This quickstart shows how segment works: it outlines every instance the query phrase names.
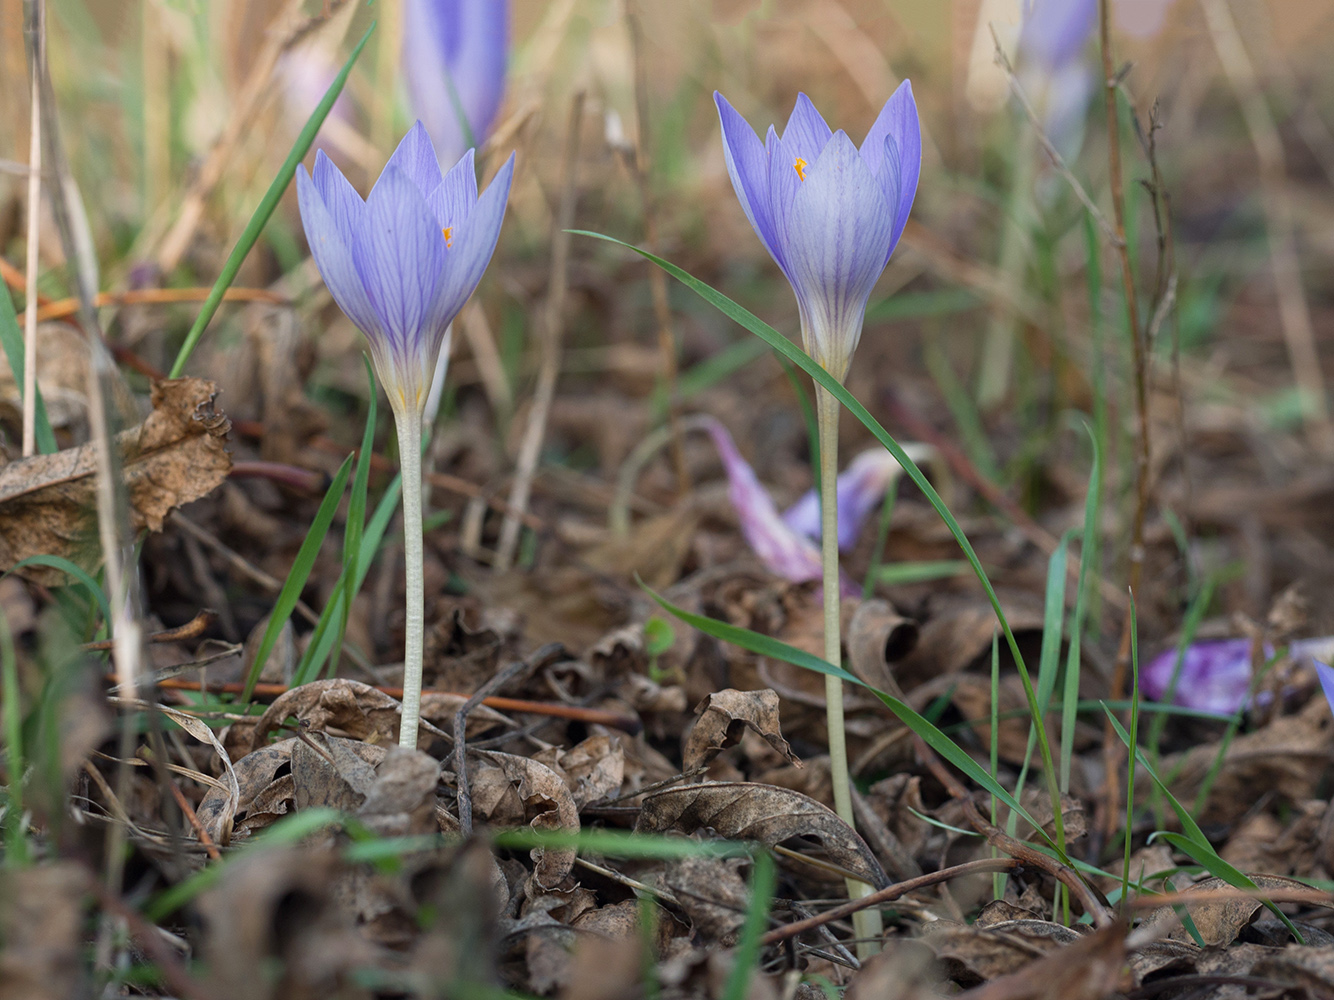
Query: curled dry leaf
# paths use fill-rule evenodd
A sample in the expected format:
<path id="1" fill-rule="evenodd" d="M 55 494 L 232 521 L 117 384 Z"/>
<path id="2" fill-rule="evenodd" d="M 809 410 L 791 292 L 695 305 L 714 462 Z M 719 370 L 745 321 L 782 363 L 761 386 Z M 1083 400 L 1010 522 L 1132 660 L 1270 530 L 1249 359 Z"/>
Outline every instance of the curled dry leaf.
<path id="1" fill-rule="evenodd" d="M 621 788 L 625 774 L 625 754 L 621 744 L 601 733 L 590 737 L 568 750 L 553 747 L 534 755 L 533 758 L 546 765 L 563 777 L 578 808 L 610 796 Z"/>
<path id="2" fill-rule="evenodd" d="M 321 733 L 312 733 L 293 746 L 291 762 L 297 810 L 326 807 L 349 813 L 357 812 L 366 800 L 375 782 L 375 769 L 352 750 L 354 741 L 331 738 Z"/>
<path id="3" fill-rule="evenodd" d="M 214 406 L 216 384 L 196 377 L 155 382 L 151 393 L 152 411 L 142 424 L 118 434 L 116 441 L 129 499 L 131 524 L 136 531 L 160 531 L 169 511 L 208 494 L 224 480 L 233 463 L 225 445 L 231 423 Z M 100 566 L 102 559 L 96 524 L 96 449 L 91 443 L 79 447 L 17 461 L 0 468 L 0 570 L 8 570 L 23 559 L 40 554 L 63 556 L 92 573 Z M 64 572 L 34 565 L 20 570 L 23 575 L 46 586 L 65 584 Z"/>
<path id="4" fill-rule="evenodd" d="M 963 995 L 973 1000 L 1105 1000 L 1122 994 L 1132 985 L 1124 971 L 1126 960 L 1125 925 L 1117 922 L 1083 936 L 1014 972 L 994 979 Z"/>
<path id="5" fill-rule="evenodd" d="M 820 841 L 831 860 L 878 888 L 888 885 L 887 877 L 863 839 L 831 810 L 815 800 L 792 790 L 754 783 L 730 782 L 697 784 L 664 790 L 646 796 L 635 829 L 642 832 L 680 831 L 688 834 L 707 827 L 726 839 L 753 840 L 772 846 L 793 837 L 806 836 Z"/>
<path id="6" fill-rule="evenodd" d="M 314 681 L 292 689 L 279 696 L 257 721 L 252 731 L 251 746 L 256 749 L 264 745 L 265 738 L 289 716 L 294 716 L 315 732 L 333 731 L 354 739 L 384 745 L 396 742 L 401 713 L 400 702 L 376 688 L 361 682 L 343 678 Z M 455 696 L 435 695 L 431 703 L 435 710 L 452 703 L 439 700 Z M 425 724 L 423 739 L 429 740 L 432 733 L 439 734 L 437 727 Z M 488 724 L 504 717 L 492 712 L 483 716 Z M 428 700 L 424 695 L 423 708 Z"/>
<path id="7" fill-rule="evenodd" d="M 779 696 L 772 690 L 743 691 L 728 689 L 707 695 L 696 708 L 697 720 L 686 739 L 683 751 L 683 769 L 688 772 L 708 763 L 724 750 L 739 743 L 746 729 L 752 729 L 767 741 L 772 748 L 794 765 L 800 766 L 800 762 L 781 733 L 779 718 Z"/>
<path id="8" fill-rule="evenodd" d="M 561 830 L 576 834 L 580 828 L 578 808 L 570 791 L 561 776 L 549 767 L 531 759 L 503 753 L 487 752 L 486 756 L 497 764 L 517 791 L 532 828 L 543 830 Z M 569 875 L 577 855 L 576 848 L 537 848 L 531 854 L 535 863 L 534 882 L 543 890 L 554 889 Z"/>
<path id="9" fill-rule="evenodd" d="M 735 945 L 736 936 L 744 922 L 749 896 L 747 885 L 737 870 L 745 860 L 701 857 L 686 857 L 672 864 L 663 875 L 663 882 L 674 894 L 702 940 L 728 947 Z"/>
<path id="10" fill-rule="evenodd" d="M 1184 891 L 1183 895 L 1199 895 L 1204 897 L 1201 901 L 1187 904 L 1187 909 L 1205 945 L 1214 946 L 1225 946 L 1232 943 L 1237 937 L 1264 909 L 1264 903 L 1258 898 L 1240 898 L 1232 895 L 1232 886 L 1221 878 L 1209 876 Z M 1295 879 L 1260 873 L 1248 873 L 1248 877 L 1261 889 L 1286 890 L 1310 890 L 1310 886 Z M 1148 923 L 1155 925 L 1178 924 L 1173 936 L 1185 937 L 1185 930 L 1179 926 L 1179 919 L 1172 907 L 1164 906 L 1154 912 Z M 1208 894 L 1219 890 L 1228 894 L 1223 898 L 1208 900 Z M 1334 908 L 1334 904 L 1314 899 L 1311 904 Z"/>
<path id="11" fill-rule="evenodd" d="M 202 720 L 194 716 L 163 705 L 151 705 L 144 702 L 125 699 L 112 699 L 115 703 L 138 709 L 160 711 L 194 738 L 211 746 L 218 756 L 223 768 L 223 779 L 221 784 L 210 789 L 205 801 L 216 795 L 206 819 L 201 810 L 196 811 L 204 828 L 215 842 L 225 845 L 229 842 L 240 798 L 239 781 L 229 755 L 211 728 Z"/>
<path id="12" fill-rule="evenodd" d="M 861 602 L 852 616 L 846 642 L 852 671 L 865 682 L 886 693 L 902 699 L 903 694 L 893 674 L 892 665 L 907 656 L 917 644 L 919 633 L 917 623 L 904 617 L 884 599 L 872 599 Z"/>
<path id="13" fill-rule="evenodd" d="M 1080 935 L 1062 925 L 1036 920 L 1010 920 L 985 928 L 940 921 L 926 926 L 922 939 L 947 966 L 950 978 L 960 985 L 969 986 L 1016 972 L 1045 955 L 1077 941 Z"/>

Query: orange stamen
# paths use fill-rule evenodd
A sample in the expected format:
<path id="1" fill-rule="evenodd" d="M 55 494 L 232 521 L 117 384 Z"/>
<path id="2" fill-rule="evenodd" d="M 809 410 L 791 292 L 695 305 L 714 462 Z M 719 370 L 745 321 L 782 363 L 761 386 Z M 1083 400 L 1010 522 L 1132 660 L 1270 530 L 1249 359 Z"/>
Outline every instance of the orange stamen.
<path id="1" fill-rule="evenodd" d="M 452 248 L 452 238 L 453 226 L 442 228 L 442 232 L 445 238 L 447 248 Z"/>
<path id="2" fill-rule="evenodd" d="M 805 181 L 805 172 L 807 165 L 807 161 L 799 157 L 795 159 L 794 167 L 801 181 Z"/>

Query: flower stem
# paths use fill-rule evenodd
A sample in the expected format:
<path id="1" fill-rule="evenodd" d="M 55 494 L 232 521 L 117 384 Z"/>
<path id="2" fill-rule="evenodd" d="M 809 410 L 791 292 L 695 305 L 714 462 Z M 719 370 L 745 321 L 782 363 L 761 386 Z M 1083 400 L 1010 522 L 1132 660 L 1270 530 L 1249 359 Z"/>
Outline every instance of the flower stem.
<path id="1" fill-rule="evenodd" d="M 394 411 L 398 434 L 403 489 L 402 494 L 406 586 L 405 591 L 406 630 L 402 712 L 399 745 L 416 750 L 423 676 L 424 601 L 423 556 L 422 481 L 421 460 L 422 416 L 414 409 L 407 412 Z"/>
<path id="2" fill-rule="evenodd" d="M 838 514 L 837 499 L 839 402 L 825 388 L 817 385 L 817 417 L 820 445 L 821 535 L 824 623 L 824 654 L 826 661 L 836 666 L 841 665 L 841 600 L 838 540 Z M 854 829 L 856 825 L 852 805 L 844 721 L 842 680 L 826 675 L 827 723 L 833 796 L 837 815 Z M 880 951 L 877 940 L 884 931 L 879 909 L 868 909 L 854 914 L 854 931 L 859 940 L 857 951 L 859 958 L 866 959 Z M 872 887 L 862 882 L 849 879 L 847 885 L 850 900 L 860 898 L 872 891 Z"/>

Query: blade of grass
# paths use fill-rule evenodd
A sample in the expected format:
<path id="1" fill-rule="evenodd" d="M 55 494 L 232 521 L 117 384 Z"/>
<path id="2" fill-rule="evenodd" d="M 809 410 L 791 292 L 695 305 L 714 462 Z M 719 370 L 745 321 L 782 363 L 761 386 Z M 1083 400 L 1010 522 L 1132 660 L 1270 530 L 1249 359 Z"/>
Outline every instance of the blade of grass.
<path id="1" fill-rule="evenodd" d="M 999 729 L 1000 675 L 999 634 L 994 630 L 991 645 L 990 710 L 990 766 L 992 777 L 999 775 Z M 993 876 L 993 897 L 998 900 L 1003 898 L 1006 879 L 1004 872 L 995 872 Z M 990 820 L 993 826 L 999 825 L 998 801 L 993 794 L 990 800 Z M 993 845 L 990 849 L 990 854 L 994 858 L 999 856 L 999 849 Z"/>
<path id="2" fill-rule="evenodd" d="M 723 995 L 724 1000 L 744 1000 L 748 994 L 751 978 L 757 968 L 761 947 L 761 940 L 766 930 L 776 884 L 776 867 L 771 855 L 762 849 L 755 854 L 751 880 L 751 893 L 744 922 L 733 955 L 734 963 L 727 980 Z"/>
<path id="3" fill-rule="evenodd" d="M 345 529 L 342 559 L 343 565 L 341 579 L 344 592 L 353 586 L 358 577 L 361 539 L 364 532 L 368 485 L 377 415 L 378 397 L 373 371 L 368 357 L 363 354 L 369 389 L 368 412 L 351 492 Z M 336 675 L 342 647 L 349 619 L 353 594 L 344 593 L 338 625 L 332 649 L 333 661 L 329 672 Z"/>
<path id="4" fill-rule="evenodd" d="M 288 621 L 306 584 L 343 494 L 353 459 L 350 454 L 340 467 L 321 504 L 302 544 L 276 601 L 263 637 L 247 677 L 241 700 L 243 704 L 248 704 L 263 667 L 284 626 Z"/>
<path id="5" fill-rule="evenodd" d="M 774 356 L 782 368 L 792 387 L 807 431 L 811 470 L 814 480 L 814 489 L 817 495 L 821 495 L 821 464 L 820 459 L 821 449 L 817 417 L 812 403 L 800 381 L 792 364 L 780 353 L 775 352 Z"/>
<path id="6" fill-rule="evenodd" d="M 875 578 L 876 582 L 888 586 L 904 585 L 934 581 L 953 577 L 969 571 L 968 562 L 960 560 L 939 560 L 933 561 L 904 562 L 878 568 Z"/>
<path id="7" fill-rule="evenodd" d="M 62 571 L 70 576 L 87 590 L 102 613 L 104 622 L 109 623 L 111 619 L 109 601 L 103 589 L 92 576 L 83 569 L 66 558 L 53 555 L 38 554 L 27 558 L 17 563 L 8 571 L 0 575 L 0 579 L 26 566 L 44 566 Z"/>
<path id="8" fill-rule="evenodd" d="M 353 67 L 376 27 L 376 23 L 372 22 L 302 129 L 286 159 L 256 209 L 231 253 L 179 350 L 170 372 L 170 378 L 180 378 L 188 360 L 222 301 L 224 294 L 235 278 L 244 260 L 256 242 L 294 176 L 297 166 L 309 150 L 326 118 L 340 94 Z"/>
<path id="9" fill-rule="evenodd" d="M 25 383 L 25 346 L 23 337 L 7 286 L 0 281 L 0 345 L 3 349 L 21 396 Z M 39 388 L 35 388 L 35 440 L 39 454 L 53 454 L 58 448 L 41 393 Z"/>
<path id="10" fill-rule="evenodd" d="M 1053 823 L 1063 837 L 1063 819 L 1056 771 L 1041 711 L 1032 682 L 1021 652 L 995 591 L 973 547 L 952 513 L 918 466 L 899 444 L 851 393 L 803 351 L 773 328 L 726 296 L 669 261 L 615 238 L 589 231 L 572 230 L 576 234 L 618 244 L 655 263 L 720 311 L 759 337 L 809 375 L 854 415 L 896 459 L 943 520 L 960 546 L 986 594 L 1004 634 L 1021 680 L 1038 735 L 1039 746 L 1053 808 Z"/>
<path id="11" fill-rule="evenodd" d="M 1096 589 L 1090 585 L 1096 577 L 1092 569 L 1097 560 L 1100 542 L 1098 525 L 1100 520 L 1103 464 L 1101 447 L 1096 432 L 1085 423 L 1085 428 L 1091 440 L 1093 455 L 1086 496 L 1083 527 L 1080 535 L 1081 549 L 1075 608 L 1069 631 L 1070 637 L 1066 661 L 1062 705 L 1059 786 L 1063 794 L 1069 792 L 1073 753 L 1073 742 L 1077 713 L 1081 666 L 1083 628 L 1089 603 L 1096 596 Z"/>
<path id="12" fill-rule="evenodd" d="M 1127 898 L 1132 847 L 1136 766 L 1134 753 L 1128 752 L 1127 769 L 1126 814 L 1124 830 L 1122 889 L 1122 899 Z M 1137 610 L 1133 593 L 1131 593 L 1129 606 L 1132 680 L 1131 697 L 1131 726 L 1128 749 L 1137 746 L 1139 721 L 1139 678 L 1137 622 Z"/>
<path id="13" fill-rule="evenodd" d="M 3 681 L 3 719 L 5 731 L 6 764 L 8 775 L 5 833 L 5 863 L 15 867 L 26 867 L 29 858 L 27 841 L 23 831 L 24 800 L 23 794 L 26 766 L 23 743 L 22 724 L 23 720 L 16 651 L 6 615 L 0 613 L 0 677 Z"/>

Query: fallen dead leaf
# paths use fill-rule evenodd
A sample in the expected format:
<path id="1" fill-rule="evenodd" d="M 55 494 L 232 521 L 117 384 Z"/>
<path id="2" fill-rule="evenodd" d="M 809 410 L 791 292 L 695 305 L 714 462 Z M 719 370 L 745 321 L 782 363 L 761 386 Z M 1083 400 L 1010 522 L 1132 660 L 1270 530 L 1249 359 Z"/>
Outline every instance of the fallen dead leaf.
<path id="1" fill-rule="evenodd" d="M 646 795 L 635 830 L 647 832 L 679 831 L 688 834 L 707 827 L 726 839 L 754 840 L 773 846 L 790 838 L 804 836 L 818 840 L 832 860 L 877 887 L 888 885 L 888 879 L 864 841 L 830 809 L 811 798 L 791 790 L 757 783 L 726 782 L 688 785 Z"/>
<path id="2" fill-rule="evenodd" d="M 1086 935 L 1013 973 L 999 977 L 962 995 L 973 1000 L 1102 1000 L 1123 993 L 1130 985 L 1123 971 L 1126 957 L 1125 939 L 1126 927 L 1119 923 L 1113 923 L 1093 933 Z"/>
<path id="3" fill-rule="evenodd" d="M 230 422 L 214 405 L 218 387 L 198 377 L 154 382 L 151 398 L 153 410 L 143 423 L 118 435 L 116 441 L 130 505 L 130 522 L 135 531 L 160 531 L 170 510 L 205 496 L 223 482 L 232 465 L 226 445 Z M 94 573 L 103 560 L 96 525 L 96 447 L 90 443 L 79 447 L 17 461 L 0 468 L 0 570 L 8 570 L 31 555 L 59 555 Z M 42 585 L 55 586 L 67 583 L 66 573 L 46 567 L 28 566 L 18 572 Z"/>
<path id="4" fill-rule="evenodd" d="M 1183 895 L 1206 897 L 1199 902 L 1187 904 L 1187 909 L 1205 945 L 1218 946 L 1229 945 L 1265 908 L 1260 898 L 1238 898 L 1234 896 L 1212 900 L 1206 898 L 1209 893 L 1221 890 L 1231 892 L 1232 886 L 1221 878 L 1209 877 L 1184 890 Z M 1310 886 L 1295 879 L 1261 873 L 1247 873 L 1249 878 L 1261 889 L 1286 890 L 1309 890 Z M 1173 907 L 1165 906 L 1154 911 L 1147 923 L 1151 925 L 1178 924 L 1173 933 L 1173 937 L 1186 938 L 1186 931 L 1179 925 L 1179 919 Z M 1316 901 L 1311 904 L 1334 908 L 1334 903 Z"/>
<path id="5" fill-rule="evenodd" d="M 59 861 L 25 869 L 7 868 L 0 872 L 0 1000 L 58 1000 L 81 995 L 80 974 L 82 968 L 84 899 L 89 884 L 86 870 L 72 863 Z"/>
<path id="6" fill-rule="evenodd" d="M 728 948 L 735 944 L 736 936 L 744 922 L 749 896 L 748 886 L 737 870 L 746 862 L 742 859 L 725 859 L 702 857 L 687 857 L 676 862 L 664 873 L 663 882 L 677 898 L 702 943 L 715 942 Z"/>
<path id="7" fill-rule="evenodd" d="M 683 750 L 683 769 L 688 772 L 706 765 L 724 750 L 739 743 L 748 728 L 759 734 L 776 751 L 793 764 L 800 767 L 800 762 L 781 733 L 778 694 L 772 690 L 742 691 L 727 689 L 707 695 L 696 708 L 697 720 L 687 736 Z"/>
<path id="8" fill-rule="evenodd" d="M 486 756 L 500 766 L 522 800 L 529 823 L 534 829 L 555 830 L 577 833 L 580 828 L 578 808 L 570 791 L 561 775 L 547 766 L 529 758 L 495 752 L 487 752 Z M 540 889 L 547 890 L 554 889 L 569 875 L 577 855 L 575 848 L 538 848 L 530 852 L 535 864 L 533 880 Z"/>

